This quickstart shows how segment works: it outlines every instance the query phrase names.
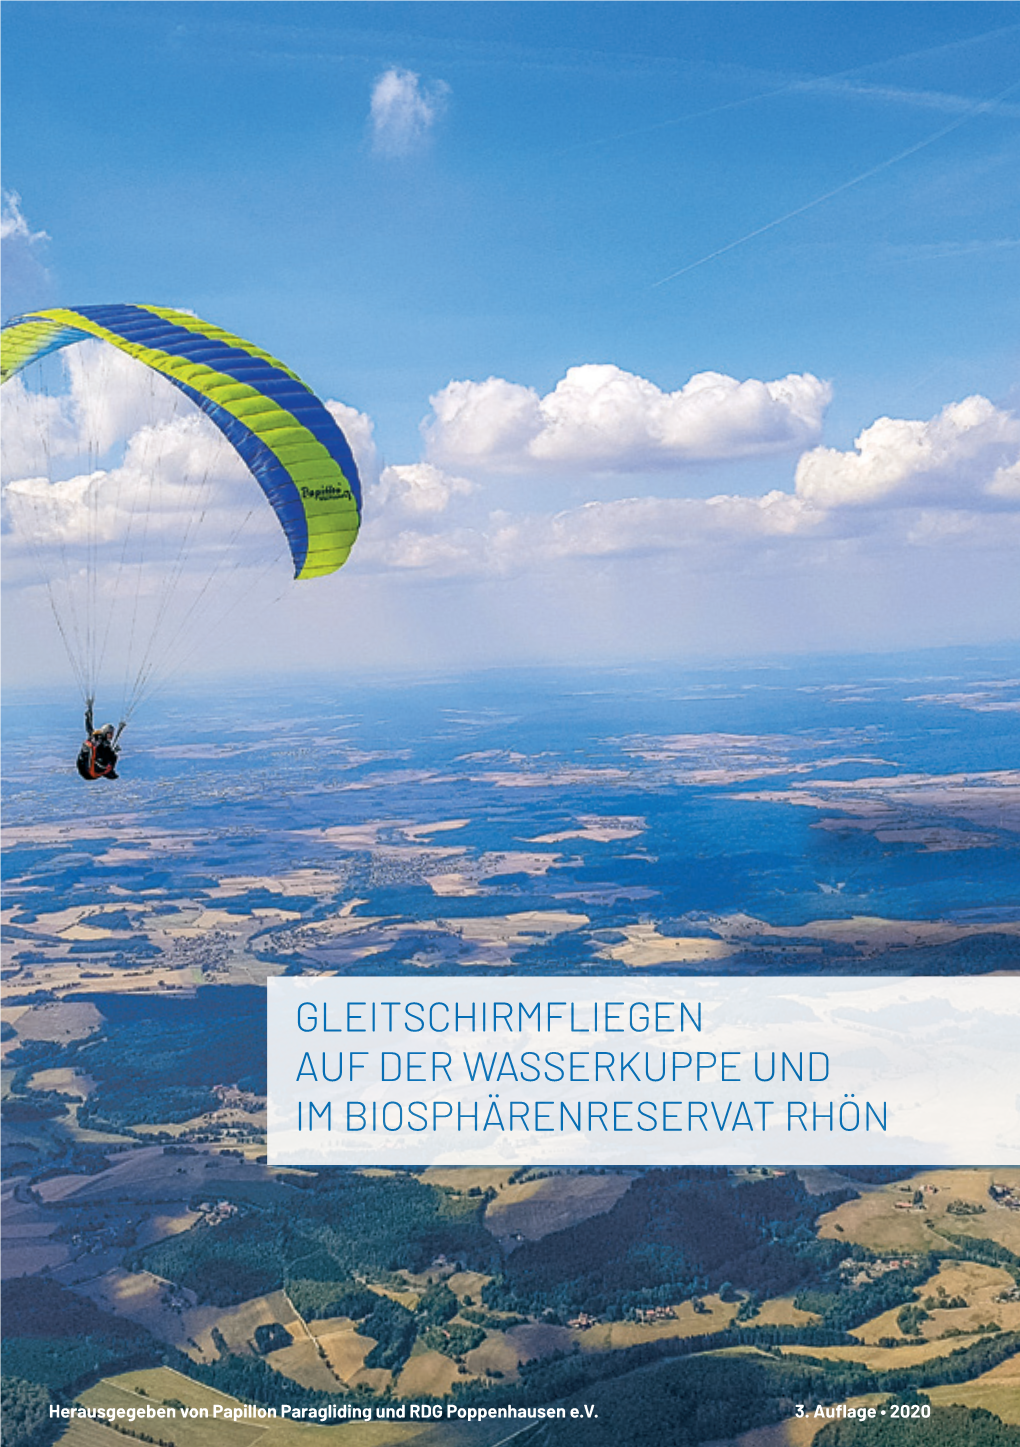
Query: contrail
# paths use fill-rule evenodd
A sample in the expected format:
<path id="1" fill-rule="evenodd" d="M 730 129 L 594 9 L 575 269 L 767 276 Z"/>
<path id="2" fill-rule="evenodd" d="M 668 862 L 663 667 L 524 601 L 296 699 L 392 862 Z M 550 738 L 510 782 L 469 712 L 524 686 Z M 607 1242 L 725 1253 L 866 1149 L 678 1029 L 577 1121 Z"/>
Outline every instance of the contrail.
<path id="1" fill-rule="evenodd" d="M 991 98 L 978 103 L 957 119 L 916 143 L 817 197 L 684 266 L 651 284 L 650 289 L 655 289 L 711 261 L 799 216 L 887 169 L 927 147 L 961 126 L 978 114 L 991 110 L 1010 93 L 1020 88 L 1018 80 Z"/>
<path id="2" fill-rule="evenodd" d="M 552 152 L 557 157 L 654 132 L 755 104 L 761 101 L 803 91 L 822 90 L 829 84 L 887 66 L 924 58 L 1016 32 L 1020 26 L 1015 24 L 974 36 L 965 37 L 935 46 L 821 76 L 797 80 L 735 100 L 721 103 L 676 117 L 590 140 L 580 141 Z M 887 95 L 878 98 L 891 98 Z"/>

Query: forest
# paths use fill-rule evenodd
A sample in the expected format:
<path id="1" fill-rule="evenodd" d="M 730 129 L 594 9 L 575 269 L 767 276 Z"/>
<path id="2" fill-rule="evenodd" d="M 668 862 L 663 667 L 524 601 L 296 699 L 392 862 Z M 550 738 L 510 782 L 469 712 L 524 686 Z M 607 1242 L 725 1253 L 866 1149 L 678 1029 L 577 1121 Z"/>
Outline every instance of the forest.
<path id="1" fill-rule="evenodd" d="M 3 1447 L 47 1447 L 59 1429 L 49 1416 L 49 1407 L 53 1398 L 45 1386 L 5 1373 L 0 1384 L 0 1429 Z"/>
<path id="2" fill-rule="evenodd" d="M 597 1402 L 600 1424 L 585 1423 L 588 1444 L 660 1442 L 667 1421 L 674 1423 L 667 1440 L 683 1446 L 735 1433 L 791 1415 L 794 1403 L 833 1402 L 866 1392 L 909 1392 L 946 1383 L 969 1381 L 1020 1351 L 1020 1333 L 1001 1332 L 927 1361 L 880 1371 L 851 1360 L 781 1355 L 780 1345 L 814 1340 L 819 1346 L 847 1339 L 825 1328 L 735 1327 L 701 1337 L 666 1337 L 620 1351 L 552 1356 L 524 1363 L 517 1382 L 494 1386 L 470 1381 L 453 1389 L 459 1403 L 537 1405 L 582 1399 Z M 4 1334 L 5 1389 L 13 1407 L 4 1447 L 46 1447 L 42 1410 L 50 1395 L 64 1401 L 97 1377 L 162 1362 L 240 1400 L 267 1406 L 320 1406 L 350 1397 L 363 1399 L 365 1389 L 327 1394 L 303 1388 L 271 1368 L 262 1356 L 228 1353 L 213 1363 L 200 1364 L 55 1283 L 23 1277 L 7 1284 Z M 449 1290 L 439 1284 L 423 1295 L 417 1313 L 374 1293 L 365 1293 L 357 1309 L 369 1307 L 358 1328 L 378 1342 L 370 1356 L 380 1365 L 400 1366 L 419 1333 L 427 1340 L 458 1327 L 450 1319 Z M 1016 1441 L 1007 1436 L 974 1437 L 973 1447 L 1003 1447 Z M 558 1422 L 550 1442 L 572 1444 L 574 1428 Z M 744 1347 L 743 1354 L 718 1356 L 718 1352 Z M 843 1447 L 871 1447 L 870 1441 L 856 1441 Z"/>
<path id="3" fill-rule="evenodd" d="M 930 1405 L 930 1418 L 909 1421 L 911 1447 L 1020 1447 L 1020 1427 L 1003 1423 L 1000 1418 L 983 1409 L 960 1406 L 931 1406 L 922 1393 L 905 1395 L 898 1400 L 904 1405 Z M 815 1438 L 812 1447 L 902 1447 L 904 1439 L 904 1424 L 901 1420 L 879 1418 L 868 1422 L 834 1422 L 826 1425 Z"/>
<path id="4" fill-rule="evenodd" d="M 146 1269 L 195 1291 L 200 1301 L 226 1306 L 295 1282 L 327 1284 L 319 1292 L 305 1283 L 297 1289 L 311 1306 L 310 1292 L 325 1306 L 350 1290 L 353 1271 L 374 1278 L 404 1267 L 417 1272 L 441 1255 L 477 1270 L 490 1271 L 499 1265 L 499 1248 L 482 1223 L 486 1201 L 432 1186 L 407 1173 L 376 1177 L 341 1171 L 293 1178 L 304 1186 L 278 1184 L 265 1206 L 242 1201 L 239 1215 L 214 1227 L 197 1227 L 137 1252 L 127 1263 L 129 1269 Z"/>
<path id="5" fill-rule="evenodd" d="M 635 1307 L 686 1299 L 730 1284 L 766 1297 L 820 1282 L 850 1250 L 844 1243 L 819 1241 L 812 1228 L 817 1217 L 855 1194 L 849 1189 L 812 1197 L 794 1174 L 735 1182 L 724 1168 L 678 1168 L 649 1171 L 638 1178 L 610 1211 L 516 1248 L 505 1263 L 502 1278 L 484 1289 L 486 1304 L 506 1311 L 553 1311 L 564 1318 L 579 1311 L 619 1318 Z"/>
<path id="6" fill-rule="evenodd" d="M 512 1383 L 467 1377 L 452 1389 L 459 1402 L 535 1404 L 598 1398 L 599 1428 L 585 1422 L 586 1444 L 659 1441 L 667 1420 L 677 1447 L 761 1426 L 790 1414 L 793 1401 L 828 1401 L 862 1392 L 909 1391 L 970 1379 L 1020 1350 L 1020 1337 L 1004 1331 L 922 1364 L 875 1372 L 852 1362 L 780 1355 L 781 1347 L 846 1345 L 848 1331 L 892 1308 L 909 1308 L 905 1323 L 917 1329 L 916 1293 L 945 1260 L 961 1259 L 1003 1268 L 1020 1284 L 1020 1257 L 993 1241 L 968 1237 L 962 1214 L 946 1248 L 868 1273 L 856 1269 L 881 1260 L 860 1246 L 816 1236 L 817 1218 L 856 1194 L 852 1186 L 811 1196 L 795 1173 L 735 1174 L 722 1168 L 677 1168 L 642 1171 L 610 1210 L 505 1252 L 485 1226 L 486 1194 L 437 1186 L 409 1169 L 376 1176 L 338 1169 L 216 1183 L 235 1211 L 141 1248 L 127 1244 L 123 1265 L 192 1289 L 200 1303 L 227 1308 L 283 1287 L 305 1319 L 344 1317 L 374 1343 L 364 1365 L 399 1371 L 417 1345 L 460 1359 L 486 1335 L 534 1319 L 554 1325 L 581 1311 L 606 1321 L 713 1293 L 742 1303 L 737 1323 L 703 1337 L 664 1337 L 622 1350 L 542 1357 L 525 1363 Z M 265 1078 L 248 1072 L 261 1055 L 264 995 L 242 988 L 199 992 L 199 1001 L 93 997 L 105 1016 L 102 1027 L 82 1041 L 27 1041 L 8 1057 L 16 1070 L 7 1112 L 41 1121 L 61 1120 L 69 1102 L 56 1091 L 32 1091 L 28 1082 L 39 1069 L 74 1068 L 96 1082 L 78 1122 L 130 1135 L 143 1123 L 180 1121 L 218 1104 L 211 1083 L 263 1093 Z M 284 1338 L 266 1327 L 253 1355 L 226 1354 L 202 1365 L 52 1281 L 38 1277 L 7 1282 L 4 1295 L 5 1447 L 47 1447 L 44 1409 L 51 1393 L 64 1400 L 100 1376 L 163 1361 L 218 1390 L 261 1405 L 321 1405 L 366 1391 L 329 1395 L 297 1386 L 264 1359 Z M 493 1278 L 468 1304 L 437 1282 L 409 1307 L 368 1287 L 408 1285 L 400 1272 L 422 1273 L 438 1260 Z M 940 1447 L 954 1423 L 966 1447 L 1006 1447 L 1016 1441 L 996 1418 L 944 1418 L 939 1408 L 925 1428 Z M 784 1295 L 819 1318 L 817 1325 L 754 1325 L 754 1302 Z M 60 1170 L 102 1171 L 103 1153 L 78 1146 L 79 1158 L 61 1158 Z M 836 1435 L 818 1447 L 886 1447 L 885 1437 Z M 542 1427 L 548 1441 L 572 1445 L 577 1431 L 569 1422 Z M 879 1179 L 893 1179 L 902 1169 L 877 1167 Z M 839 1432 L 874 1424 L 838 1424 Z M 923 1447 L 912 1426 L 910 1447 Z"/>
<path id="7" fill-rule="evenodd" d="M 10 1375 L 56 1391 L 70 1392 L 104 1375 L 159 1361 L 162 1348 L 149 1333 L 131 1321 L 100 1310 L 91 1301 L 44 1277 L 19 1277 L 4 1283 L 1 1328 L 4 1378 Z"/>
<path id="8" fill-rule="evenodd" d="M 727 1437 L 792 1416 L 798 1403 L 810 1414 L 818 1404 L 838 1402 L 862 1393 L 891 1392 L 894 1400 L 919 1400 L 917 1389 L 959 1379 L 954 1373 L 983 1371 L 1019 1350 L 1020 1338 L 1011 1343 L 979 1344 L 950 1365 L 940 1358 L 907 1370 L 907 1374 L 872 1371 L 862 1364 L 798 1356 L 771 1358 L 765 1354 L 713 1356 L 700 1351 L 680 1359 L 639 1362 L 626 1374 L 612 1373 L 607 1362 L 569 1360 L 529 1374 L 528 1401 L 594 1404 L 596 1418 L 559 1421 L 538 1429 L 528 1441 L 546 1447 L 606 1447 L 624 1442 L 630 1447 L 686 1447 Z M 896 1421 L 895 1447 L 948 1447 L 951 1439 L 934 1436 L 929 1444 L 923 1433 L 930 1423 Z M 1020 1431 L 991 1416 L 991 1425 L 1004 1436 L 975 1439 L 971 1447 L 1020 1447 Z M 861 1437 L 847 1447 L 892 1447 L 893 1438 L 876 1441 Z M 565 1370 L 570 1364 L 576 1368 L 572 1376 Z M 520 1406 L 521 1395 L 512 1398 Z"/>
<path id="9" fill-rule="evenodd" d="M 78 1069 L 97 1082 L 78 1112 L 80 1125 L 130 1135 L 137 1125 L 186 1121 L 220 1105 L 211 1087 L 224 1083 L 258 1095 L 265 1095 L 265 994 L 244 986 L 226 991 L 206 986 L 197 990 L 193 998 L 95 994 L 88 997 L 105 1018 L 101 1028 L 83 1039 L 66 1042 L 37 1040 L 26 1041 L 7 1056 L 5 1063 L 15 1066 L 11 1094 L 22 1096 L 33 1073 L 53 1068 Z"/>

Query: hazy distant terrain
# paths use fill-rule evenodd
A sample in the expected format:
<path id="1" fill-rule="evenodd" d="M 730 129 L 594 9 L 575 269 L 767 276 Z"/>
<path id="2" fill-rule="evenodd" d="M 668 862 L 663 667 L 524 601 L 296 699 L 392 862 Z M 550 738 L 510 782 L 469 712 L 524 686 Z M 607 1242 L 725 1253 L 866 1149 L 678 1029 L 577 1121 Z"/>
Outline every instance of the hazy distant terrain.
<path id="1" fill-rule="evenodd" d="M 925 657 L 682 674 L 522 673 L 385 688 L 294 688 L 154 709 L 129 729 L 121 781 L 87 788 L 73 775 L 76 711 L 24 704 L 5 710 L 7 976 L 10 992 L 191 988 L 198 980 L 259 982 L 276 971 L 568 970 L 958 973 L 1009 968 L 1020 953 L 1020 907 L 1015 896 L 1020 835 L 1020 777 L 1013 745 L 1020 708 L 1020 659 Z"/>

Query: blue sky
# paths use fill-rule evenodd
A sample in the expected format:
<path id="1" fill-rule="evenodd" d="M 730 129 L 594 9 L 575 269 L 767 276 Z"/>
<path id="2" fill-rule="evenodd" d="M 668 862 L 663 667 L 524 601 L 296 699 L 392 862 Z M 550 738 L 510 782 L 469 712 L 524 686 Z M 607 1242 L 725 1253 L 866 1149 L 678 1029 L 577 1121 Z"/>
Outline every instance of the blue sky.
<path id="1" fill-rule="evenodd" d="M 1020 5 L 985 3 L 248 3 L 52 3 L 11 0 L 4 6 L 5 313 L 43 304 L 136 300 L 188 307 L 269 347 L 325 396 L 356 410 L 369 484 L 364 547 L 328 587 L 337 607 L 369 620 L 359 645 L 367 658 L 448 663 L 980 642 L 1016 636 L 1018 395 Z M 297 601 L 279 615 L 306 636 L 316 628 L 313 603 Z M 703 374 L 720 374 L 715 392 L 669 399 Z"/>

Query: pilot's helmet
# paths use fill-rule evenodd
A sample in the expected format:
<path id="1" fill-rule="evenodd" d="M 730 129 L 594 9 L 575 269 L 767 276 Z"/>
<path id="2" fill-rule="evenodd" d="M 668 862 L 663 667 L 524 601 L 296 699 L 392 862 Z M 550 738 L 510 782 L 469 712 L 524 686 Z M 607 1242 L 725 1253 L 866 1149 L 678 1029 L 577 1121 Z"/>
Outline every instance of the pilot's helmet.
<path id="1" fill-rule="evenodd" d="M 97 732 L 100 735 L 104 736 L 109 739 L 112 739 L 115 733 L 115 728 L 113 724 L 109 723 L 102 726 Z"/>

